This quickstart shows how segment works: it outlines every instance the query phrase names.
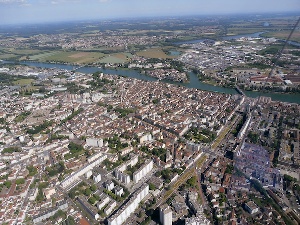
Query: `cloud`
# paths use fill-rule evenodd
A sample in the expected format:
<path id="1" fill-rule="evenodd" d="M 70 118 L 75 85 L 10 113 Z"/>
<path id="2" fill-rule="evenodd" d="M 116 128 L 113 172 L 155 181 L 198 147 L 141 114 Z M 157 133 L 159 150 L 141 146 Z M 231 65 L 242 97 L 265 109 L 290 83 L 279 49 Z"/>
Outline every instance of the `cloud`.
<path id="1" fill-rule="evenodd" d="M 0 0 L 0 4 L 14 4 L 15 3 L 24 4 L 28 1 L 24 0 Z"/>

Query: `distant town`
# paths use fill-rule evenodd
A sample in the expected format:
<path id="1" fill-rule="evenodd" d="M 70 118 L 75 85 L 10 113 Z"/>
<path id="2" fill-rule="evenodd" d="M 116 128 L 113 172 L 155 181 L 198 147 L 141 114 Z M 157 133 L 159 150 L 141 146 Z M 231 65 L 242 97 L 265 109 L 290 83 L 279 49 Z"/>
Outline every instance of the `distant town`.
<path id="1" fill-rule="evenodd" d="M 300 155 L 299 151 L 300 131 L 300 106 L 297 102 L 300 88 L 299 67 L 299 31 L 283 51 L 279 60 L 274 60 L 283 46 L 283 35 L 288 33 L 295 22 L 294 16 L 283 16 L 279 18 L 264 17 L 253 21 L 246 17 L 243 21 L 232 19 L 230 27 L 221 23 L 222 19 L 174 19 L 154 20 L 138 22 L 102 22 L 93 26 L 81 25 L 82 32 L 72 30 L 60 32 L 53 30 L 53 34 L 34 31 L 30 34 L 8 34 L 0 31 L 0 163 L 0 224 L 106 224 L 111 225 L 132 224 L 178 224 L 197 225 L 220 224 L 300 224 Z M 213 91 L 202 90 L 200 86 L 192 86 L 195 79 Z M 274 100 L 272 94 L 280 95 L 283 101 Z"/>

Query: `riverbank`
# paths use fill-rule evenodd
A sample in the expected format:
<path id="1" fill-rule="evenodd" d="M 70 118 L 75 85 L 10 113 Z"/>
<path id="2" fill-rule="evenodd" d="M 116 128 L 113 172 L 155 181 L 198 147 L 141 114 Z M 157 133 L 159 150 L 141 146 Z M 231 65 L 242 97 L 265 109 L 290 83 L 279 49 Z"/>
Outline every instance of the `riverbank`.
<path id="1" fill-rule="evenodd" d="M 134 70 L 112 69 L 105 69 L 97 67 L 85 66 L 75 70 L 76 72 L 87 73 L 91 74 L 98 71 L 108 74 L 129 77 L 147 81 L 157 81 L 157 79 L 146 75 Z M 190 80 L 188 83 L 183 83 L 171 81 L 161 81 L 163 82 L 177 85 L 184 86 L 188 88 L 193 88 L 202 90 L 207 91 L 222 93 L 231 94 L 239 94 L 234 88 L 226 88 L 212 85 L 200 82 L 196 74 L 192 72 L 188 72 Z M 249 97 L 255 98 L 261 96 L 271 97 L 272 101 L 279 101 L 300 104 L 300 94 L 290 94 L 268 93 L 248 91 L 244 91 L 245 95 Z M 74 66 L 61 64 L 40 63 L 26 62 L 21 62 L 21 64 L 29 66 L 44 68 L 54 68 L 72 71 L 74 70 Z M 3 64 L 8 62 L 6 60 L 0 63 Z M 15 63 L 14 61 L 10 63 Z"/>

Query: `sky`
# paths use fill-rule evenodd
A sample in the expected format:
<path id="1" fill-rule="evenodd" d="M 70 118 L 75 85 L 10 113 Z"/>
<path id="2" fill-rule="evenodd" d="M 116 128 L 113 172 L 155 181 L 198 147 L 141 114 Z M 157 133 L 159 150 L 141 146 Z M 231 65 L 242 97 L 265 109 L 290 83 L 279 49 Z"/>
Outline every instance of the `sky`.
<path id="1" fill-rule="evenodd" d="M 300 12 L 300 0 L 0 0 L 0 25 L 11 24 L 37 23 L 54 22 L 79 20 L 100 19 L 125 18 L 151 17 L 156 16 L 174 16 L 197 15 L 232 14 L 255 13 Z"/>

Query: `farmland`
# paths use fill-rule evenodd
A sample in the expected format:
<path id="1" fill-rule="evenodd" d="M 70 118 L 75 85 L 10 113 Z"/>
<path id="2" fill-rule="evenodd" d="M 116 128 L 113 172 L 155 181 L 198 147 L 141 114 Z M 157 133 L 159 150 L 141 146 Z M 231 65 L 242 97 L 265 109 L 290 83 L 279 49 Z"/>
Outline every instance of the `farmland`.
<path id="1" fill-rule="evenodd" d="M 163 49 L 157 48 L 151 48 L 147 49 L 143 51 L 142 51 L 135 53 L 139 56 L 141 56 L 147 58 L 162 58 L 160 59 L 175 58 L 172 56 L 167 55 L 164 51 L 161 50 Z"/>
<path id="2" fill-rule="evenodd" d="M 55 52 L 50 52 L 30 57 L 31 60 L 34 60 L 46 62 L 58 62 L 67 63 L 82 64 L 87 63 L 85 64 L 98 62 L 100 58 L 101 58 L 105 55 L 103 53 L 93 52 L 86 52 L 66 51 L 53 51 Z"/>

